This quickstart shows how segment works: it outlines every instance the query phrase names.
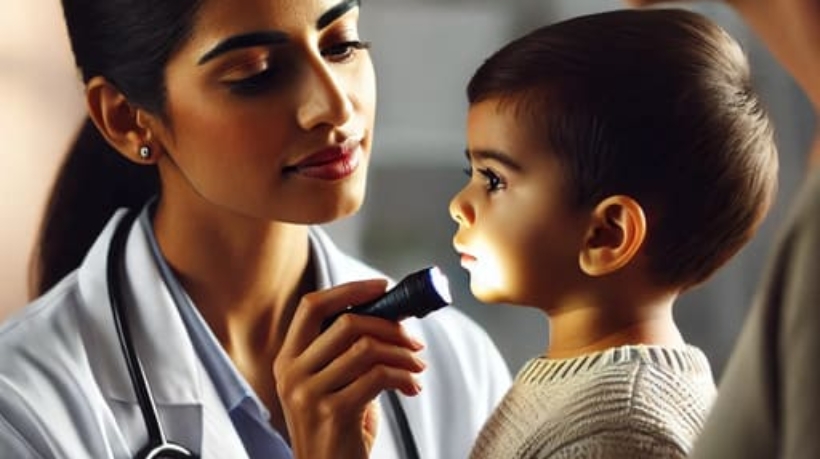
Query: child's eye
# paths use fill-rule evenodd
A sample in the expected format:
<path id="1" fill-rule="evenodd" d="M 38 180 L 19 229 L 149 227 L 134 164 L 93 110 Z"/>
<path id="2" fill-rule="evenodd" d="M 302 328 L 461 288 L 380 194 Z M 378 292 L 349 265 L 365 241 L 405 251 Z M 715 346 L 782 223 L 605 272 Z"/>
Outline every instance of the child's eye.
<path id="1" fill-rule="evenodd" d="M 485 185 L 488 192 L 494 192 L 506 188 L 506 184 L 501 177 L 489 168 L 479 169 L 478 171 L 484 178 L 486 183 Z"/>
<path id="2" fill-rule="evenodd" d="M 475 170 L 481 175 L 485 182 L 485 186 L 488 192 L 494 192 L 506 188 L 506 182 L 501 177 L 492 170 L 488 168 L 484 168 Z M 463 169 L 464 174 L 471 178 L 472 178 L 474 170 L 471 165 Z"/>
<path id="3" fill-rule="evenodd" d="M 365 50 L 370 48 L 370 43 L 357 40 L 349 40 L 328 46 L 322 50 L 321 54 L 330 60 L 330 61 L 339 63 L 344 62 L 350 59 L 360 50 Z"/>

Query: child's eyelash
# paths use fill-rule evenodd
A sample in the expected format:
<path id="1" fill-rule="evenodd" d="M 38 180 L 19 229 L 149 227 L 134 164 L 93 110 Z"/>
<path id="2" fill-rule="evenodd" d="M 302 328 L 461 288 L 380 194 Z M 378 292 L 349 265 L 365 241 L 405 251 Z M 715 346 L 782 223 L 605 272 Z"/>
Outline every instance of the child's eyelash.
<path id="1" fill-rule="evenodd" d="M 506 184 L 501 177 L 491 169 L 487 168 L 479 169 L 478 168 L 478 172 L 485 178 L 486 182 L 486 187 L 489 192 L 494 192 L 506 188 Z"/>
<path id="2" fill-rule="evenodd" d="M 470 166 L 463 169 L 463 172 L 469 177 L 473 176 L 474 171 L 479 173 L 485 179 L 485 186 L 488 192 L 494 192 L 506 188 L 506 183 L 501 176 L 491 169 L 489 168 L 482 168 L 474 169 Z"/>

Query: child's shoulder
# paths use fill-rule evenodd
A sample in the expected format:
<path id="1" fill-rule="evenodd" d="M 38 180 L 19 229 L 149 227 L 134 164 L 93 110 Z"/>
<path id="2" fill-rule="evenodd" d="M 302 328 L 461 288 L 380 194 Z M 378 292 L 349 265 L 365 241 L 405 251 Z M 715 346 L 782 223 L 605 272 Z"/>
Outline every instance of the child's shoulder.
<path id="1" fill-rule="evenodd" d="M 575 452 L 596 450 L 604 445 L 609 449 L 630 446 L 642 451 L 689 451 L 694 440 L 694 434 L 700 431 L 716 391 L 708 360 L 700 350 L 692 346 L 678 349 L 653 346 L 623 346 L 571 359 L 555 360 L 539 358 L 529 361 L 517 375 L 510 405 L 539 407 L 539 420 L 529 419 L 533 424 L 530 439 L 541 438 L 539 448 L 568 448 Z"/>
<path id="2" fill-rule="evenodd" d="M 541 405 L 543 412 L 574 412 L 583 417 L 593 416 L 596 412 L 613 414 L 615 421 L 623 422 L 634 416 L 648 415 L 660 418 L 667 414 L 674 416 L 681 414 L 679 410 L 686 409 L 705 414 L 715 396 L 716 388 L 708 360 L 701 350 L 693 346 L 678 348 L 639 345 L 618 347 L 569 359 L 535 358 L 526 363 L 516 376 L 514 389 L 520 397 L 530 399 L 533 404 Z M 589 412 L 581 412 L 576 406 L 584 406 Z M 588 404 L 591 399 L 596 403 Z"/>

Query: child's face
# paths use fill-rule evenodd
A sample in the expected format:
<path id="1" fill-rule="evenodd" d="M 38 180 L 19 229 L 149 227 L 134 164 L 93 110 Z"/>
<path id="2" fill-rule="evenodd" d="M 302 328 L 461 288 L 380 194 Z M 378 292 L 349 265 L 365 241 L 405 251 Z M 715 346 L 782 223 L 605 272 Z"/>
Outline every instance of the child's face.
<path id="1" fill-rule="evenodd" d="M 546 150 L 516 117 L 513 106 L 501 106 L 493 99 L 470 106 L 467 122 L 467 153 L 470 164 L 470 180 L 451 201 L 450 213 L 459 226 L 453 240 L 454 248 L 461 256 L 462 266 L 469 271 L 471 292 L 481 301 L 511 303 L 535 306 L 545 310 L 551 309 L 568 294 L 581 275 L 578 263 L 578 256 L 587 221 L 584 213 L 571 210 L 561 184 L 562 173 L 554 156 Z"/>

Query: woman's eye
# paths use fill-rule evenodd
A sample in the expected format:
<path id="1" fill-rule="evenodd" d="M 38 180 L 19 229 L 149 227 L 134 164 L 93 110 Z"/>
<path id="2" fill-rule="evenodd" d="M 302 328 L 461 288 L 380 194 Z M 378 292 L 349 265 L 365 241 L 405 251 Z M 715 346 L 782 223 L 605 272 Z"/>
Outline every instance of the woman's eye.
<path id="1" fill-rule="evenodd" d="M 485 186 L 488 192 L 494 192 L 506 188 L 506 184 L 500 176 L 490 169 L 479 169 L 478 171 L 483 177 L 485 181 Z"/>
<path id="2" fill-rule="evenodd" d="M 253 54 L 237 60 L 223 71 L 219 81 L 233 93 L 240 95 L 254 95 L 265 91 L 275 84 L 280 79 L 283 70 L 287 68 L 278 58 L 275 62 L 269 55 Z"/>
<path id="3" fill-rule="evenodd" d="M 348 60 L 354 56 L 357 51 L 369 49 L 370 47 L 370 43 L 356 40 L 351 40 L 338 43 L 324 48 L 321 53 L 325 57 L 334 62 L 343 62 Z"/>
<path id="4" fill-rule="evenodd" d="M 259 94 L 266 91 L 274 85 L 276 74 L 272 69 L 266 69 L 266 70 L 244 78 L 225 82 L 232 93 L 248 96 Z"/>

